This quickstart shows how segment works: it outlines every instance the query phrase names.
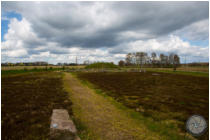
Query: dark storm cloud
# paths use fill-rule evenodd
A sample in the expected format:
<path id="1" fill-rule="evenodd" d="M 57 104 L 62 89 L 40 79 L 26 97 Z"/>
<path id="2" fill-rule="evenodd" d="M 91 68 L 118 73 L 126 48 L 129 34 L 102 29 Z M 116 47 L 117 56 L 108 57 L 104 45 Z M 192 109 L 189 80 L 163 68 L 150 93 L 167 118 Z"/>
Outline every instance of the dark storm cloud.
<path id="1" fill-rule="evenodd" d="M 25 46 L 27 46 L 27 48 L 36 48 L 38 46 L 42 46 L 47 44 L 43 41 L 39 40 L 25 40 Z"/>
<path id="2" fill-rule="evenodd" d="M 157 35 L 167 34 L 190 24 L 197 21 L 208 18 L 208 2 L 132 2 L 134 3 L 126 2 L 120 2 L 122 3 L 112 5 L 114 6 L 111 7 L 117 11 L 117 12 L 121 13 L 124 19 L 122 25 L 117 27 L 116 30 L 121 30 L 119 31 L 128 30 L 133 30 L 133 31 L 141 29 L 143 30 L 145 29 L 154 34 Z"/>
<path id="3" fill-rule="evenodd" d="M 110 33 L 98 32 L 94 34 L 96 35 L 84 36 L 81 35 L 80 37 L 76 36 L 59 36 L 53 40 L 52 41 L 62 42 L 61 44 L 66 47 L 73 46 L 79 46 L 83 47 L 94 48 L 105 47 L 114 46 L 118 44 L 118 41 L 116 39 L 116 34 L 111 32 Z"/>

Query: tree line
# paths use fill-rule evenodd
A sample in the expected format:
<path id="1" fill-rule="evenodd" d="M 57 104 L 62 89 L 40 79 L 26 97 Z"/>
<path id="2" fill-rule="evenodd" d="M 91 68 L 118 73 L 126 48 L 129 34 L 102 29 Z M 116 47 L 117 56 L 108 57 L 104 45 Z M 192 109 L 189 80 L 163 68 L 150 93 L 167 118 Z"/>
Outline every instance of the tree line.
<path id="1" fill-rule="evenodd" d="M 118 64 L 120 65 L 118 66 L 137 66 L 141 68 L 144 66 L 149 67 L 174 67 L 175 71 L 176 69 L 176 68 L 180 63 L 180 57 L 177 55 L 179 54 L 171 53 L 168 55 L 166 55 L 162 53 L 158 56 L 155 52 L 153 52 L 149 55 L 145 52 L 136 52 L 134 53 L 128 53 L 126 56 L 125 60 L 120 60 Z"/>

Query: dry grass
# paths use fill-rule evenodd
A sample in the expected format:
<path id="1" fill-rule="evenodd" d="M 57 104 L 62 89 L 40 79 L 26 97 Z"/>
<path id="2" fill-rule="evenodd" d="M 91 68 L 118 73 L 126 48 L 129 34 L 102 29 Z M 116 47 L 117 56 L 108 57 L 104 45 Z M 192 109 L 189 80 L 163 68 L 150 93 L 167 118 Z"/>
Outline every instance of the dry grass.
<path id="1" fill-rule="evenodd" d="M 184 67 L 178 67 L 177 70 L 178 71 L 195 72 L 204 72 L 208 73 L 209 71 L 209 67 L 191 67 L 185 66 L 187 67 L 182 66 Z M 173 71 L 173 68 L 147 68 L 145 69 L 152 70 L 159 70 L 164 71 L 165 70 L 169 71 Z"/>

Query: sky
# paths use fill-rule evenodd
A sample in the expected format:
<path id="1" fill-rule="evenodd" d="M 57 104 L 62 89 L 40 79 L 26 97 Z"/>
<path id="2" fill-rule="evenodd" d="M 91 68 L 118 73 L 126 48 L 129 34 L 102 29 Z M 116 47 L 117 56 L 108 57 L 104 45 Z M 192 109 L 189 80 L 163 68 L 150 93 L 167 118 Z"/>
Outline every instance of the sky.
<path id="1" fill-rule="evenodd" d="M 155 51 L 158 55 L 162 53 L 166 55 L 173 53 L 177 53 L 180 57 L 182 63 L 187 62 L 209 62 L 209 6 L 208 2 L 188 2 L 145 2 L 141 1 L 131 2 L 70 2 L 67 1 L 63 2 L 34 2 L 30 1 L 20 2 L 8 1 L 6 2 L 1 2 L 1 7 L 2 11 L 1 18 L 1 62 L 21 62 L 44 61 L 54 64 L 59 62 L 64 63 L 75 63 L 76 57 L 79 63 L 83 63 L 83 61 L 88 60 L 92 62 L 97 61 L 103 61 L 116 63 L 120 60 L 124 60 L 127 53 L 139 52 L 140 51 L 147 52 L 149 55 Z"/>

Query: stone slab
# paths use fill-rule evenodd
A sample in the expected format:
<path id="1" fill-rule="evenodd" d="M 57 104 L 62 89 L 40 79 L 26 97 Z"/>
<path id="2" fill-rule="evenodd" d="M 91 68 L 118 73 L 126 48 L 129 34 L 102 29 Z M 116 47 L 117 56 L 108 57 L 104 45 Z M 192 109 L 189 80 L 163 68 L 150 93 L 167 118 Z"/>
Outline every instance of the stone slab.
<path id="1" fill-rule="evenodd" d="M 56 137 L 60 134 L 64 132 L 66 133 L 70 133 L 76 137 L 77 130 L 73 122 L 69 116 L 68 111 L 64 109 L 53 109 L 51 120 L 50 129 L 51 137 L 55 137 L 56 135 Z"/>

